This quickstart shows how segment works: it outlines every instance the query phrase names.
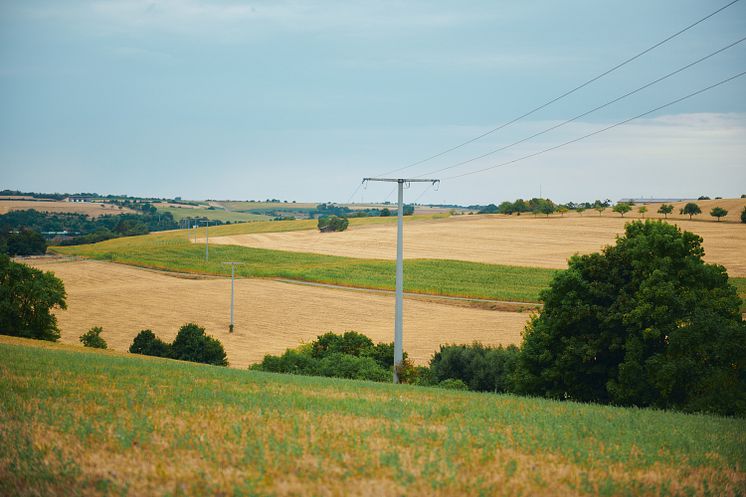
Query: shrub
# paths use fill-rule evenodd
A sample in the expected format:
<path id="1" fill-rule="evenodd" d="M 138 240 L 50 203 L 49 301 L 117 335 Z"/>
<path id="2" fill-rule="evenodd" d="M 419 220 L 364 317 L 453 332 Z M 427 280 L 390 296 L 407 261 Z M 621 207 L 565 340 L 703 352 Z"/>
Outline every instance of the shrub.
<path id="1" fill-rule="evenodd" d="M 133 353 L 159 357 L 171 357 L 170 345 L 160 340 L 151 330 L 147 329 L 139 332 L 133 341 L 128 352 Z"/>
<path id="2" fill-rule="evenodd" d="M 348 331 L 341 335 L 338 335 L 331 332 L 318 336 L 316 341 L 311 344 L 312 355 L 317 358 L 322 358 L 330 354 L 339 353 L 360 356 L 365 352 L 374 347 L 372 340 L 365 335 L 352 331 Z"/>
<path id="3" fill-rule="evenodd" d="M 661 221 L 627 223 L 624 236 L 600 253 L 571 257 L 568 270 L 556 274 L 548 289 L 540 294 L 545 306 L 526 328 L 515 376 L 517 392 L 541 396 L 626 405 L 653 406 L 691 411 L 710 411 L 724 415 L 746 414 L 746 328 L 739 310 L 741 301 L 722 266 L 703 263 L 702 238 Z"/>
<path id="4" fill-rule="evenodd" d="M 7 335 L 53 341 L 57 340 L 60 336 L 56 318 L 50 311 L 55 308 L 66 309 L 66 295 L 63 283 L 50 272 L 44 272 L 19 263 L 14 262 L 6 255 L 0 253 L 0 333 Z"/>
<path id="5" fill-rule="evenodd" d="M 436 385 L 440 388 L 455 390 L 462 390 L 460 391 L 468 390 L 468 386 L 460 379 L 445 379 Z"/>
<path id="6" fill-rule="evenodd" d="M 502 347 L 486 347 L 479 343 L 471 345 L 449 345 L 441 346 L 439 351 L 433 357 L 430 362 L 433 380 L 438 383 L 448 379 L 458 379 L 464 382 L 470 390 L 480 391 L 509 392 L 513 390 L 512 382 L 518 355 L 518 348 L 514 346 Z"/>
<path id="7" fill-rule="evenodd" d="M 251 366 L 251 369 L 277 373 L 283 373 L 307 375 L 319 375 L 318 366 L 318 360 L 313 357 L 306 351 L 302 351 L 295 349 L 288 349 L 285 353 L 280 356 L 265 355 L 262 362 Z"/>
<path id="8" fill-rule="evenodd" d="M 181 327 L 176 337 L 171 345 L 171 357 L 176 359 L 221 366 L 227 366 L 228 364 L 225 351 L 221 343 L 215 338 L 206 335 L 204 328 L 193 323 L 189 323 Z"/>
<path id="9" fill-rule="evenodd" d="M 740 215 L 740 218 L 742 223 L 746 223 L 746 206 L 745 206 L 742 211 Z"/>
<path id="10" fill-rule="evenodd" d="M 104 330 L 100 327 L 93 327 L 88 331 L 79 337 L 80 342 L 86 347 L 102 349 L 107 349 L 107 343 L 100 335 Z"/>
<path id="11" fill-rule="evenodd" d="M 349 220 L 346 218 L 333 215 L 332 216 L 324 217 L 319 218 L 318 223 L 318 229 L 322 232 L 338 232 L 345 231 L 349 224 Z"/>
<path id="12" fill-rule="evenodd" d="M 392 377 L 391 373 L 380 366 L 376 361 L 369 357 L 360 357 L 342 353 L 332 353 L 321 359 L 318 364 L 318 374 L 322 376 L 343 378 L 376 381 L 390 381 Z"/>

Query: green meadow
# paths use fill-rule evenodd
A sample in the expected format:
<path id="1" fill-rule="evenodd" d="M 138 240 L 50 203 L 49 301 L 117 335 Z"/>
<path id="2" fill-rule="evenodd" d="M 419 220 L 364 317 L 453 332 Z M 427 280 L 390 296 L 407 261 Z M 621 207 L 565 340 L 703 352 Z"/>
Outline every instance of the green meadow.
<path id="1" fill-rule="evenodd" d="M 742 495 L 746 486 L 746 420 L 628 408 L 622 408 L 399 385 L 243 371 L 0 336 L 0 495 L 19 495 L 248 496 L 379 495 L 383 496 L 512 495 Z"/>
<path id="2" fill-rule="evenodd" d="M 393 261 L 354 258 L 223 245 L 211 245 L 209 263 L 204 262 L 204 245 L 189 243 L 185 230 L 179 230 L 134 237 L 119 238 L 95 244 L 52 248 L 53 252 L 66 255 L 78 256 L 164 270 L 216 275 L 229 275 L 231 270 L 222 261 L 239 261 L 245 263 L 235 269 L 238 277 L 283 278 L 364 288 L 393 290 L 395 269 Z M 405 260 L 405 291 L 426 294 L 528 302 L 538 301 L 540 291 L 546 288 L 556 270 L 540 268 L 499 265 L 450 260 L 424 259 Z M 256 222 L 219 226 L 209 229 L 209 236 L 219 236 L 304 230 L 315 229 L 316 220 L 295 220 L 291 221 Z M 396 217 L 351 218 L 350 226 L 391 223 L 396 221 Z M 742 298 L 746 299 L 746 278 L 731 278 Z M 406 222 L 425 221 L 447 217 L 441 214 L 406 217 Z M 201 227 L 196 235 L 203 238 L 206 230 Z"/>
<path id="3" fill-rule="evenodd" d="M 231 212 L 220 209 L 211 210 L 207 208 L 193 208 L 187 207 L 183 208 L 175 207 L 167 207 L 157 206 L 157 211 L 163 213 L 167 212 L 171 214 L 177 222 L 185 218 L 196 217 L 206 218 L 210 220 L 218 220 L 224 222 L 238 223 L 270 220 L 269 216 L 256 214 L 237 212 Z"/>

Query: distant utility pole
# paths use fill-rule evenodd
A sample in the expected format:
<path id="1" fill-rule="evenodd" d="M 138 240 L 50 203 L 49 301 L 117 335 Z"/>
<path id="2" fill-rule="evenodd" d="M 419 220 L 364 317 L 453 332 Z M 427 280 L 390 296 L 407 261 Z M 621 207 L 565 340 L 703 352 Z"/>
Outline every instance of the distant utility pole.
<path id="1" fill-rule="evenodd" d="M 206 229 L 205 246 L 205 262 L 209 262 L 209 219 L 205 220 L 206 225 Z"/>
<path id="2" fill-rule="evenodd" d="M 231 291 L 230 312 L 230 316 L 229 333 L 233 333 L 234 329 L 234 292 L 235 266 L 244 263 L 238 262 L 223 262 L 223 264 L 231 266 Z"/>
<path id="3" fill-rule="evenodd" d="M 403 194 L 404 184 L 408 187 L 411 182 L 428 182 L 434 185 L 441 181 L 437 179 L 415 179 L 393 178 L 364 178 L 363 183 L 370 181 L 385 182 L 394 182 L 398 183 L 398 208 L 397 231 L 397 250 L 396 273 L 396 291 L 394 357 L 394 366 L 393 379 L 394 383 L 399 383 L 399 377 L 398 372 L 403 359 Z"/>

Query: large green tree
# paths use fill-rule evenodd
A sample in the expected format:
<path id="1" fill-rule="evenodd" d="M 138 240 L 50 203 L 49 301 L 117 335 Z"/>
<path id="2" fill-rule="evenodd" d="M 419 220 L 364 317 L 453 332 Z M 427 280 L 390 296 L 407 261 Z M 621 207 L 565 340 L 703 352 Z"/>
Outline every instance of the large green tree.
<path id="1" fill-rule="evenodd" d="M 55 308 L 66 309 L 66 294 L 62 281 L 49 272 L 45 272 L 11 260 L 8 256 L 0 254 L 0 334 L 45 340 L 56 341 L 60 335 L 56 319 L 51 310 Z"/>
<path id="2" fill-rule="evenodd" d="M 624 236 L 600 253 L 572 257 L 567 270 L 558 274 L 542 295 L 544 307 L 527 327 L 516 373 L 516 388 L 518 392 L 542 396 L 627 405 L 650 406 L 746 415 L 746 328 L 739 310 L 741 301 L 722 266 L 703 263 L 702 238 L 661 221 L 639 221 L 627 224 Z"/>
<path id="3" fill-rule="evenodd" d="M 701 209 L 698 204 L 692 202 L 688 202 L 684 207 L 680 209 L 680 214 L 684 214 L 688 215 L 691 221 L 693 215 L 701 214 Z"/>

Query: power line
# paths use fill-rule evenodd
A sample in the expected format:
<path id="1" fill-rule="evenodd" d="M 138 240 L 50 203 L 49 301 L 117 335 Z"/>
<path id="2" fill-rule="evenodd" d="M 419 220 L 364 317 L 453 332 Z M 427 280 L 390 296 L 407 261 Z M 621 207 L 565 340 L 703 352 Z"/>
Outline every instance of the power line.
<path id="1" fill-rule="evenodd" d="M 508 149 L 566 125 L 635 94 L 675 75 L 720 53 L 741 43 L 746 41 L 746 36 L 716 51 L 709 54 L 652 81 L 585 112 L 575 116 L 567 120 L 512 143 L 477 156 L 451 165 L 422 174 L 421 176 L 426 176 L 438 173 L 464 165 Z"/>
<path id="2" fill-rule="evenodd" d="M 689 30 L 736 3 L 741 0 L 732 0 L 732 1 L 707 15 L 692 23 L 673 34 L 629 58 L 585 82 L 512 120 L 464 142 L 421 160 L 399 168 L 382 173 L 378 176 L 383 176 L 410 168 L 420 164 L 424 163 L 458 149 L 513 124 L 518 121 L 535 113 L 587 86 L 648 53 Z"/>
<path id="3" fill-rule="evenodd" d="M 555 146 L 515 159 L 495 165 L 480 169 L 445 178 L 443 180 L 455 179 L 470 175 L 505 166 L 552 151 L 612 129 L 658 111 L 707 91 L 743 76 L 746 75 L 746 70 L 740 73 L 682 97 L 650 110 L 601 129 Z"/>

